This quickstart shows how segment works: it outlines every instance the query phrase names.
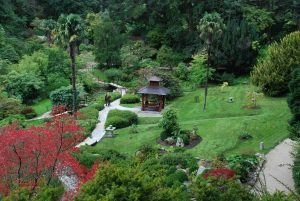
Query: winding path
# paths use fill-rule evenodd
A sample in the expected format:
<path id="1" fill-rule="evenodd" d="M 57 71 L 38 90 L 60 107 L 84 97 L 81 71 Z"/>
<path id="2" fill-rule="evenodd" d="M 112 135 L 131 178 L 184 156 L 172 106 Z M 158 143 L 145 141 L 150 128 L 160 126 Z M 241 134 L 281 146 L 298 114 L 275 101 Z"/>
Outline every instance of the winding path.
<path id="1" fill-rule="evenodd" d="M 107 116 L 110 110 L 116 109 L 121 110 L 126 110 L 134 112 L 140 117 L 161 117 L 161 114 L 158 112 L 153 112 L 141 111 L 140 107 L 130 108 L 124 107 L 120 105 L 120 99 L 117 99 L 111 103 L 111 106 L 105 106 L 105 108 L 103 110 L 99 111 L 99 116 L 98 118 L 99 122 L 96 126 L 91 135 L 92 136 L 85 139 L 85 140 L 78 145 L 76 146 L 79 147 L 83 145 L 92 145 L 98 142 L 104 137 L 105 133 L 105 125 L 104 127 L 107 117 Z"/>
<path id="2" fill-rule="evenodd" d="M 269 193 L 273 193 L 278 190 L 278 191 L 282 191 L 288 193 L 292 190 L 293 191 L 295 190 L 294 185 L 294 181 L 292 175 L 293 155 L 294 147 L 296 142 L 289 139 L 286 139 L 278 145 L 265 156 L 266 162 L 262 171 L 259 176 L 261 183 L 258 182 L 256 185 L 259 188 L 265 188 Z"/>

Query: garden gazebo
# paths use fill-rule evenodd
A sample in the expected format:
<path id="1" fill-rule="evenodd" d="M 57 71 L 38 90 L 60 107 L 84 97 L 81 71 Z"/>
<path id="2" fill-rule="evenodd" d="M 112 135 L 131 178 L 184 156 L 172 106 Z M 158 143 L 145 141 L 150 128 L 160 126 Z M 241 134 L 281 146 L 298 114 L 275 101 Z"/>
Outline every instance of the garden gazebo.
<path id="1" fill-rule="evenodd" d="M 137 93 L 142 94 L 142 111 L 159 111 L 159 112 L 163 110 L 165 105 L 166 95 L 170 94 L 170 90 L 164 87 L 160 86 L 160 82 L 163 80 L 161 78 L 154 76 L 148 79 L 149 83 L 149 85 L 140 89 Z"/>

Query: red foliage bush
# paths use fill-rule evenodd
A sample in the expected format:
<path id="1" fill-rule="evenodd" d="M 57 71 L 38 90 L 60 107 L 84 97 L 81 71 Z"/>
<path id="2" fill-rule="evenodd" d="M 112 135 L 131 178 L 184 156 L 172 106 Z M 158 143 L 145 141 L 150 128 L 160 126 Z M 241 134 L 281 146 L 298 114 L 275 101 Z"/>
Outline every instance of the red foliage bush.
<path id="1" fill-rule="evenodd" d="M 0 130 L 1 137 L 0 144 L 0 191 L 6 194 L 14 184 L 33 190 L 38 186 L 39 182 L 43 179 L 49 184 L 53 176 L 58 176 L 66 174 L 66 170 L 71 170 L 68 172 L 75 174 L 79 180 L 78 184 L 79 184 L 86 180 L 86 176 L 91 177 L 89 171 L 83 166 L 73 157 L 72 152 L 79 150 L 74 147 L 85 138 L 84 137 L 82 128 L 76 124 L 75 119 L 67 114 L 63 114 L 53 118 L 53 119 L 42 127 L 32 127 L 25 129 L 21 129 L 14 124 L 8 126 Z"/>
<path id="2" fill-rule="evenodd" d="M 215 169 L 208 171 L 205 175 L 204 173 L 204 178 L 206 179 L 210 177 L 220 178 L 229 179 L 233 178 L 236 174 L 233 170 L 226 168 L 217 168 L 219 169 Z"/>

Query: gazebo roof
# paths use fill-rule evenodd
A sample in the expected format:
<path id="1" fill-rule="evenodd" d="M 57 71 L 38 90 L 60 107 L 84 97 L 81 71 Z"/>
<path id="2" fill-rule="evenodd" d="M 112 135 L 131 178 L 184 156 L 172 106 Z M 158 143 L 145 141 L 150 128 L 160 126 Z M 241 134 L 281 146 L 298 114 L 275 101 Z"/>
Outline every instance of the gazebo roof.
<path id="1" fill-rule="evenodd" d="M 156 76 L 153 76 L 149 78 L 148 81 L 151 81 L 158 82 L 162 81 L 162 79 Z"/>
<path id="2" fill-rule="evenodd" d="M 157 87 L 151 86 L 147 86 L 142 88 L 137 92 L 140 94 L 147 94 L 158 95 L 162 95 L 164 96 L 170 93 L 170 90 L 164 87 Z"/>

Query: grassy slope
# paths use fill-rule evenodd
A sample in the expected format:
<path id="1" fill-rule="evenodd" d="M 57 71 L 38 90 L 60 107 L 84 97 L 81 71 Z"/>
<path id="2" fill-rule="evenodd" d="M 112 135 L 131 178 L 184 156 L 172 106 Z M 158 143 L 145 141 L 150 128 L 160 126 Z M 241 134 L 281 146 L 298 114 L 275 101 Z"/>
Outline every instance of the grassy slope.
<path id="1" fill-rule="evenodd" d="M 37 112 L 38 116 L 43 114 L 48 111 L 51 110 L 52 106 L 51 100 L 50 99 L 46 99 L 44 100 L 43 100 L 33 105 L 32 104 L 33 109 Z"/>
<path id="2" fill-rule="evenodd" d="M 173 102 L 171 105 L 178 110 L 179 121 L 182 128 L 186 129 L 190 129 L 197 125 L 200 135 L 204 140 L 193 149 L 187 151 L 196 156 L 210 158 L 221 153 L 229 154 L 251 152 L 257 152 L 259 147 L 259 142 L 264 141 L 266 149 L 265 153 L 273 147 L 280 141 L 288 136 L 287 125 L 287 121 L 290 116 L 289 110 L 286 103 L 286 98 L 274 98 L 262 97 L 258 103 L 262 109 L 252 110 L 242 108 L 246 100 L 246 91 L 255 89 L 251 86 L 247 85 L 241 85 L 230 87 L 225 91 L 221 91 L 219 87 L 209 88 L 208 105 L 206 113 L 202 111 L 203 98 L 203 89 L 187 93 L 182 97 Z M 105 139 L 96 146 L 115 149 L 123 153 L 132 154 L 144 143 L 156 144 L 155 139 L 159 136 L 160 130 L 153 120 L 142 119 L 141 124 L 138 126 L 139 134 L 130 134 L 130 128 L 120 129 L 115 132 L 119 135 L 113 139 Z M 254 139 L 242 142 L 237 139 L 241 132 L 244 122 L 248 124 L 248 130 Z M 232 95 L 235 99 L 235 103 L 228 103 L 227 100 Z M 200 103 L 195 103 L 193 98 L 197 95 L 200 96 Z"/>

